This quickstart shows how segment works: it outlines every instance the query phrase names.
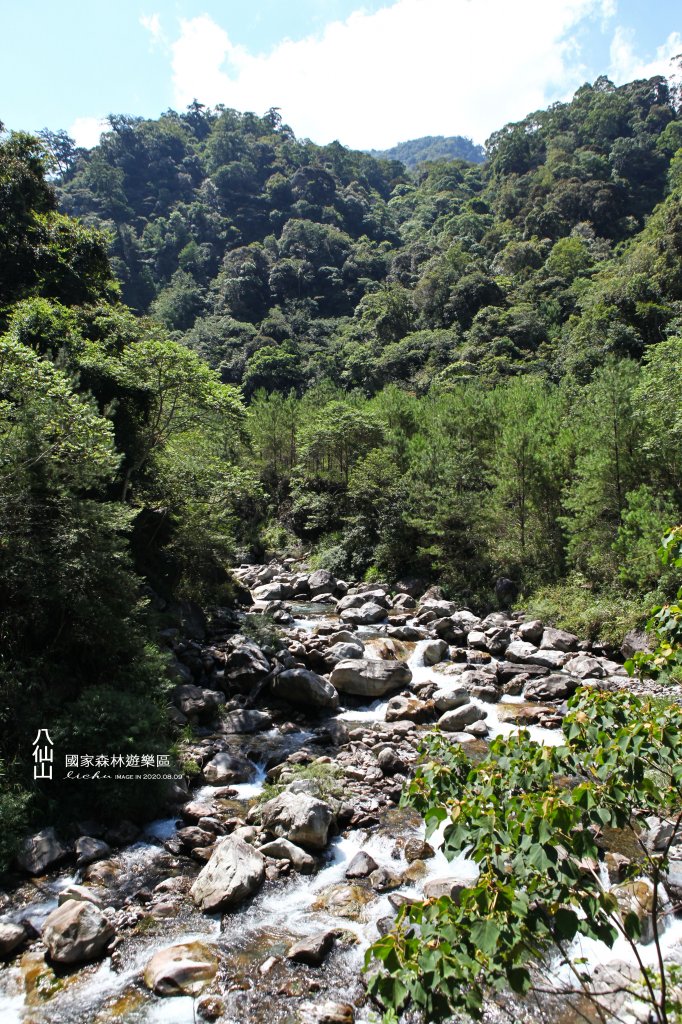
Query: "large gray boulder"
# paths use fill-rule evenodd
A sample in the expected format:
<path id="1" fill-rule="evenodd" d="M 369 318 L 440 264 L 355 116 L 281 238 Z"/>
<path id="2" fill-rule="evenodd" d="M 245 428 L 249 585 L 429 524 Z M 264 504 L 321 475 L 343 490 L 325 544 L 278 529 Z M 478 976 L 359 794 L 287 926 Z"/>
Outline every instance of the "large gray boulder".
<path id="1" fill-rule="evenodd" d="M 334 661 L 362 658 L 364 654 L 364 645 L 359 642 L 341 642 L 333 644 L 326 652 L 326 658 Z"/>
<path id="2" fill-rule="evenodd" d="M 102 840 L 89 836 L 82 836 L 77 840 L 75 848 L 77 868 L 84 867 L 99 860 L 104 860 L 111 856 L 111 849 L 109 845 Z"/>
<path id="3" fill-rule="evenodd" d="M 0 959 L 4 959 L 10 957 L 20 949 L 29 937 L 29 930 L 24 923 L 17 923 L 10 921 L 0 921 Z"/>
<path id="4" fill-rule="evenodd" d="M 537 648 L 532 644 L 527 641 L 522 640 L 518 640 L 510 643 L 505 652 L 505 656 L 508 661 L 521 664 L 529 662 L 533 655 L 537 652 Z"/>
<path id="5" fill-rule="evenodd" d="M 436 710 L 441 713 L 447 712 L 470 703 L 470 698 L 467 689 L 463 687 L 459 687 L 453 690 L 438 689 L 433 695 L 431 699 Z"/>
<path id="6" fill-rule="evenodd" d="M 466 644 L 467 630 L 463 628 L 461 624 L 455 621 L 452 617 L 446 616 L 432 621 L 431 627 L 436 635 L 442 640 L 449 644 L 462 645 Z"/>
<path id="7" fill-rule="evenodd" d="M 320 569 L 313 572 L 308 578 L 308 584 L 310 595 L 313 597 L 323 594 L 332 593 L 336 587 L 337 581 L 335 577 L 327 570 Z"/>
<path id="8" fill-rule="evenodd" d="M 544 628 L 543 623 L 537 619 L 522 622 L 518 627 L 519 638 L 524 641 L 535 645 L 539 645 L 542 639 Z"/>
<path id="9" fill-rule="evenodd" d="M 581 679 L 596 678 L 602 678 L 606 676 L 606 671 L 600 661 L 595 658 L 585 654 L 581 654 L 566 661 L 563 667 L 565 671 L 576 677 Z"/>
<path id="10" fill-rule="evenodd" d="M 236 645 L 227 658 L 224 674 L 226 680 L 238 688 L 248 689 L 257 681 L 270 672 L 270 663 L 261 650 L 255 643 L 246 640 Z"/>
<path id="11" fill-rule="evenodd" d="M 216 951 L 213 947 L 199 941 L 181 943 L 159 950 L 148 963 L 143 974 L 144 983 L 158 996 L 173 996 L 177 995 L 196 996 L 215 978 L 218 968 L 218 959 Z"/>
<path id="12" fill-rule="evenodd" d="M 439 640 L 426 641 L 421 652 L 424 666 L 432 666 L 442 661 L 448 655 L 448 646 L 444 639 L 437 639 Z"/>
<path id="13" fill-rule="evenodd" d="M 17 861 L 20 867 L 31 875 L 40 875 L 64 858 L 68 852 L 66 848 L 57 838 L 54 828 L 50 827 L 28 837 L 24 840 L 17 856 Z"/>
<path id="14" fill-rule="evenodd" d="M 387 616 L 387 609 L 374 602 L 367 602 L 356 608 L 351 608 L 346 610 L 341 613 L 341 621 L 358 625 L 366 625 L 375 624 L 384 621 Z"/>
<path id="15" fill-rule="evenodd" d="M 272 727 L 272 719 L 269 713 L 253 709 L 240 709 L 223 716 L 221 732 L 244 735 L 262 731 Z"/>
<path id="16" fill-rule="evenodd" d="M 257 587 L 252 591 L 252 595 L 256 601 L 277 601 L 284 600 L 294 595 L 294 588 L 285 582 L 271 582 Z"/>
<path id="17" fill-rule="evenodd" d="M 195 902 L 206 912 L 220 911 L 237 905 L 257 891 L 263 883 L 265 876 L 265 861 L 263 855 L 238 836 L 232 835 L 217 845 L 208 862 L 198 875 L 190 891 Z"/>
<path id="18" fill-rule="evenodd" d="M 207 763 L 203 770 L 203 776 L 207 783 L 218 786 L 249 782 L 255 777 L 256 769 L 253 763 L 246 758 L 236 756 L 227 752 L 217 754 L 212 760 Z"/>
<path id="19" fill-rule="evenodd" d="M 276 859 L 289 861 L 294 869 L 303 874 L 310 874 L 315 870 L 316 862 L 312 856 L 300 847 L 285 838 L 278 838 L 267 843 L 260 847 L 261 853 L 265 856 Z"/>
<path id="20" fill-rule="evenodd" d="M 337 603 L 336 609 L 339 614 L 342 612 L 347 610 L 361 607 L 367 600 L 366 595 L 359 593 L 348 595 L 340 599 Z"/>
<path id="21" fill-rule="evenodd" d="M 469 703 L 444 713 L 438 721 L 437 724 L 440 729 L 447 732 L 462 732 L 467 726 L 486 718 L 485 712 L 476 705 Z"/>
<path id="22" fill-rule="evenodd" d="M 323 708 L 333 710 L 338 709 L 339 701 L 338 692 L 330 682 L 313 672 L 302 668 L 293 668 L 280 673 L 270 684 L 271 693 L 275 696 L 290 703 L 304 707 Z"/>
<path id="23" fill-rule="evenodd" d="M 409 684 L 412 678 L 412 673 L 407 663 L 395 661 L 383 661 L 368 659 L 353 659 L 340 662 L 331 673 L 331 683 L 340 692 L 373 698 L 378 698 L 403 688 Z"/>
<path id="24" fill-rule="evenodd" d="M 51 958 L 57 963 L 70 964 L 86 962 L 97 958 L 103 954 L 115 934 L 114 927 L 98 907 L 88 901 L 79 901 L 71 899 L 61 905 L 48 916 L 44 923 L 42 937 Z"/>
<path id="25" fill-rule="evenodd" d="M 579 641 L 577 636 L 566 631 L 550 627 L 546 627 L 543 632 L 542 640 L 540 646 L 545 649 L 566 652 L 577 650 Z"/>
<path id="26" fill-rule="evenodd" d="M 524 689 L 523 694 L 525 700 L 534 702 L 557 701 L 563 701 L 573 694 L 579 686 L 579 680 L 567 674 L 557 673 L 530 682 Z"/>
<path id="27" fill-rule="evenodd" d="M 225 694 L 215 690 L 202 688 L 191 684 L 183 684 L 175 687 L 173 691 L 172 698 L 175 705 L 191 722 L 213 718 L 226 701 Z"/>
<path id="28" fill-rule="evenodd" d="M 528 658 L 529 664 L 547 668 L 556 671 L 560 670 L 571 657 L 570 653 L 564 652 L 559 650 L 540 648 Z"/>
<path id="29" fill-rule="evenodd" d="M 332 808 L 325 802 L 305 792 L 294 793 L 287 790 L 265 803 L 262 808 L 262 823 L 264 828 L 275 836 L 285 838 L 295 844 L 315 850 L 323 849 L 327 844 L 329 829 L 334 818 Z"/>

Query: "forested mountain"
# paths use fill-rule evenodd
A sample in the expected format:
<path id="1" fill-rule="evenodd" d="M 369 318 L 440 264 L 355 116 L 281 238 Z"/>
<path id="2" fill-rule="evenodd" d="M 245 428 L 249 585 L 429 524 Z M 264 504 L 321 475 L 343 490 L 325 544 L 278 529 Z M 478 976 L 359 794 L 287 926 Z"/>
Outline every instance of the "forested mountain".
<path id="1" fill-rule="evenodd" d="M 428 161 L 461 159 L 476 163 L 482 163 L 486 157 L 482 146 L 474 144 L 470 138 L 462 136 L 426 136 L 421 138 L 400 143 L 387 150 L 370 150 L 371 155 L 379 159 L 399 160 L 410 170 L 414 170 L 419 164 Z"/>
<path id="2" fill-rule="evenodd" d="M 341 573 L 438 576 L 469 600 L 484 600 L 497 573 L 509 575 L 525 594 L 572 574 L 577 606 L 614 587 L 617 601 L 656 586 L 660 572 L 653 553 L 662 527 L 678 516 L 682 494 L 674 397 L 680 369 L 682 128 L 678 95 L 659 77 L 616 88 L 604 77 L 579 89 L 570 103 L 557 104 L 497 131 L 487 142 L 488 162 L 432 161 L 412 175 L 398 162 L 298 140 L 273 110 L 263 117 L 192 105 L 185 113 L 169 112 L 156 121 L 116 117 L 95 150 L 62 152 L 58 192 L 63 210 L 109 231 L 112 261 L 128 304 L 162 322 L 174 337 L 220 372 L 223 382 L 242 386 L 248 402 L 249 470 L 255 470 L 267 497 L 261 511 L 267 537 L 297 537 L 312 546 L 321 562 Z"/>
<path id="3" fill-rule="evenodd" d="M 196 104 L 153 121 L 115 116 L 95 150 L 78 150 L 64 133 L 2 136 L 0 147 L 1 534 L 14 540 L 0 547 L 0 676 L 5 764 L 27 764 L 25 740 L 48 722 L 58 736 L 96 739 L 111 728 L 138 747 L 168 744 L 157 710 L 167 684 L 143 593 L 157 616 L 183 613 L 179 600 L 224 601 L 230 597 L 227 567 L 234 558 L 304 545 L 314 563 L 357 579 L 417 575 L 477 607 L 492 606 L 495 577 L 506 576 L 547 616 L 614 641 L 656 595 L 666 596 L 677 580 L 654 556 L 661 535 L 682 513 L 682 121 L 679 98 L 661 77 L 616 88 L 605 78 L 581 88 L 573 99 L 503 128 L 488 140 L 486 164 L 438 160 L 411 174 L 401 162 L 298 140 L 273 109 L 263 117 Z M 10 823 L 21 813 L 21 788 L 0 809 Z M 150 698 L 139 715 L 140 687 Z"/>

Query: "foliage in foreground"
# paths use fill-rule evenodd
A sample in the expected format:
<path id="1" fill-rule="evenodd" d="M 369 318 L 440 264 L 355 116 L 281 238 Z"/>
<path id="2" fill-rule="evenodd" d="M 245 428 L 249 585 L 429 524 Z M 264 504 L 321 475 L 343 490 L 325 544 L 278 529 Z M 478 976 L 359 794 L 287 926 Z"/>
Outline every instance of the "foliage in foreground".
<path id="1" fill-rule="evenodd" d="M 434 734 L 424 742 L 422 763 L 404 798 L 426 818 L 427 836 L 442 827 L 444 852 L 450 861 L 466 853 L 479 865 L 479 878 L 454 901 L 445 896 L 402 908 L 393 931 L 376 942 L 367 954 L 369 992 L 386 1008 L 386 1021 L 410 1006 L 420 1009 L 429 1021 L 443 1020 L 457 1010 L 481 1019 L 485 997 L 507 990 L 519 994 L 554 990 L 559 972 L 566 995 L 588 995 L 602 1018 L 608 993 L 595 990 L 581 960 L 581 939 L 598 940 L 610 948 L 620 935 L 630 944 L 642 972 L 642 985 L 625 985 L 634 997 L 645 1000 L 654 1019 L 663 1024 L 677 1014 L 661 948 L 666 898 L 663 886 L 671 847 L 680 840 L 682 818 L 681 709 L 656 707 L 625 692 L 617 695 L 582 690 L 571 700 L 560 747 L 545 747 L 531 741 L 527 732 L 494 740 L 485 759 L 477 764 L 443 735 Z M 599 868 L 605 831 L 623 829 L 638 849 L 619 892 L 604 885 Z M 644 840 L 649 814 L 668 822 L 664 848 L 652 853 Z M 645 928 L 653 931 L 654 967 L 644 967 L 637 943 Z M 635 911 L 636 880 L 646 880 L 650 905 L 642 914 Z"/>
<path id="2" fill-rule="evenodd" d="M 628 671 L 641 677 L 655 677 L 663 673 L 669 673 L 678 678 L 682 664 L 682 586 L 677 592 L 675 601 L 656 606 L 651 610 L 647 625 L 647 629 L 657 645 L 653 651 L 639 651 L 625 664 Z M 658 554 L 662 565 L 682 569 L 682 526 L 677 526 L 664 537 Z"/>

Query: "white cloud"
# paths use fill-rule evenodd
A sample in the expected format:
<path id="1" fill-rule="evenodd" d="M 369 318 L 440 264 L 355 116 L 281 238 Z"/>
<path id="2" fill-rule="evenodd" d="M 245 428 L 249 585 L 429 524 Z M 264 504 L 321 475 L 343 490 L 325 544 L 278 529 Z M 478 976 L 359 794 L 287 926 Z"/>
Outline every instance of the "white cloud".
<path id="1" fill-rule="evenodd" d="M 162 45 L 166 42 L 164 34 L 162 29 L 160 16 L 157 12 L 150 15 L 142 14 L 139 19 L 139 23 L 150 33 L 151 39 L 151 47 L 153 48 L 158 45 Z"/>
<path id="2" fill-rule="evenodd" d="M 587 78 L 574 31 L 585 18 L 608 18 L 615 10 L 614 0 L 465 0 L 398 0 L 374 13 L 357 11 L 344 21 L 328 24 L 321 34 L 298 41 L 283 40 L 269 53 L 255 54 L 233 44 L 226 30 L 206 15 L 181 22 L 180 36 L 171 45 L 175 103 L 182 107 L 193 100 L 261 113 L 275 105 L 297 134 L 323 144 L 335 138 L 356 148 L 384 147 L 409 138 L 429 134 L 466 134 L 480 142 L 507 121 L 517 120 L 554 99 L 567 96 Z"/>
<path id="3" fill-rule="evenodd" d="M 108 125 L 105 120 L 95 117 L 79 117 L 72 123 L 68 129 L 68 133 L 75 141 L 77 145 L 86 148 L 92 148 L 98 144 L 101 133 L 107 129 Z"/>
<path id="4" fill-rule="evenodd" d="M 671 61 L 682 53 L 682 35 L 678 32 L 672 32 L 663 44 L 657 48 L 655 56 L 649 60 L 643 59 L 635 52 L 635 35 L 633 30 L 617 25 L 610 47 L 610 57 L 611 63 L 609 76 L 617 85 L 637 79 L 646 79 L 660 74 L 669 77 L 677 77 L 679 70 Z"/>

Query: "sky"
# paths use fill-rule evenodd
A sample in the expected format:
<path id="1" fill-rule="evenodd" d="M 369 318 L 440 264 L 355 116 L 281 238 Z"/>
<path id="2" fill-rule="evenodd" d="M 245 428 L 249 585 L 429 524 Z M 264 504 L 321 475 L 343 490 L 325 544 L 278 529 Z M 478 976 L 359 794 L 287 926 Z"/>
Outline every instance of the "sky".
<path id="1" fill-rule="evenodd" d="M 568 99 L 581 84 L 605 73 L 617 84 L 679 69 L 682 52 L 682 9 L 676 0 L 421 0 L 115 0 L 0 0 L 0 121 L 12 130 L 66 129 L 80 145 L 95 145 L 109 113 L 155 117 L 168 108 L 183 110 L 192 100 L 262 113 L 275 106 L 298 137 L 323 144 L 336 140 L 355 149 L 387 148 L 399 142 L 427 135 L 467 135 L 480 144 L 495 130 L 557 100 Z"/>

